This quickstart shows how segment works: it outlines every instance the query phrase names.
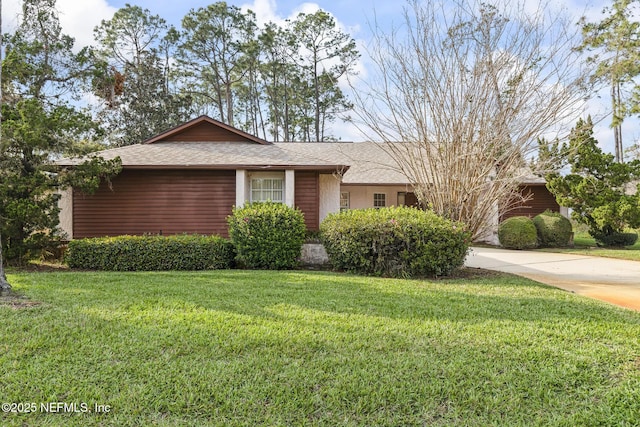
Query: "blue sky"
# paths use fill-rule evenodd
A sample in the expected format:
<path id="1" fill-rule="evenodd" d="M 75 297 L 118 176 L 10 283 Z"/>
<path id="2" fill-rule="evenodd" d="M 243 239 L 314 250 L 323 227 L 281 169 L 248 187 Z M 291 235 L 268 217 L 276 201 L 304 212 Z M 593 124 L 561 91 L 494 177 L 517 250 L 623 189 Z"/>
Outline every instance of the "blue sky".
<path id="1" fill-rule="evenodd" d="M 343 31 L 349 33 L 361 46 L 367 42 L 370 36 L 369 23 L 375 19 L 384 27 L 389 27 L 402 21 L 402 11 L 406 0 L 344 0 L 340 1 L 322 0 L 301 1 L 297 0 L 227 0 L 228 4 L 251 9 L 257 14 L 259 22 L 278 21 L 293 17 L 302 11 L 312 12 L 320 8 L 332 14 Z M 115 11 L 127 3 L 134 4 L 149 10 L 153 14 L 159 15 L 175 26 L 179 26 L 181 18 L 191 10 L 207 6 L 212 1 L 192 0 L 57 0 L 61 22 L 66 33 L 76 38 L 77 45 L 81 46 L 92 42 L 92 29 L 104 19 L 110 19 Z M 594 0 L 588 5 L 578 0 L 554 0 L 551 4 L 556 7 L 563 5 L 577 17 L 584 14 L 592 21 L 598 21 L 602 16 L 602 8 L 611 1 L 601 0 Z M 11 30 L 17 21 L 16 16 L 20 10 L 22 0 L 3 0 L 2 5 L 3 31 Z M 608 152 L 612 149 L 612 132 L 608 127 L 608 118 L 595 128 L 597 137 Z M 624 131 L 625 147 L 630 145 L 640 137 L 640 128 L 635 120 L 627 120 Z M 361 140 L 359 133 L 348 125 L 336 124 L 333 133 L 345 140 Z M 598 106 L 598 101 L 592 104 L 601 111 L 593 111 L 594 116 L 607 107 L 608 100 L 603 98 Z"/>

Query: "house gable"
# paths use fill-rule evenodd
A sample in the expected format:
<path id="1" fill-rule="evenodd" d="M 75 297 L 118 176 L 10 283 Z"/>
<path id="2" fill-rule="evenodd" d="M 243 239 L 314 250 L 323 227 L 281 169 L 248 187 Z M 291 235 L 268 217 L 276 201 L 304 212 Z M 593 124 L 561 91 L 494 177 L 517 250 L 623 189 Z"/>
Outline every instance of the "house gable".
<path id="1" fill-rule="evenodd" d="M 197 118 L 162 133 L 144 141 L 144 144 L 151 144 L 159 142 L 217 142 L 245 142 L 254 143 L 262 145 L 271 145 L 271 143 L 206 116 L 201 116 Z"/>

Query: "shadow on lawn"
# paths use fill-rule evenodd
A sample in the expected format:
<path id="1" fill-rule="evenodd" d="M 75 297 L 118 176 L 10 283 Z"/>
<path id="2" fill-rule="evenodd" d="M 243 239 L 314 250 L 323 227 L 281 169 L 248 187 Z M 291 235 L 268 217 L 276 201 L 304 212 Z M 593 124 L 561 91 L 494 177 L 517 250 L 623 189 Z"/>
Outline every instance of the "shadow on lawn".
<path id="1" fill-rule="evenodd" d="M 538 321 L 552 322 L 556 319 L 583 321 L 602 320 L 638 324 L 640 317 L 587 298 L 577 297 L 565 291 L 506 274 L 467 271 L 464 278 L 429 280 L 405 280 L 372 278 L 338 273 L 293 271 L 277 272 L 231 270 L 208 272 L 106 273 L 80 273 L 85 280 L 71 283 L 65 281 L 65 273 L 46 273 L 57 288 L 51 298 L 73 298 L 75 304 L 81 304 L 89 309 L 125 311 L 189 310 L 200 309 L 271 318 L 277 317 L 272 308 L 276 306 L 292 306 L 331 313 L 413 320 L 418 319 L 460 321 L 471 323 L 481 323 L 489 320 Z M 130 285 L 137 282 L 142 273 L 146 282 L 144 286 Z"/>

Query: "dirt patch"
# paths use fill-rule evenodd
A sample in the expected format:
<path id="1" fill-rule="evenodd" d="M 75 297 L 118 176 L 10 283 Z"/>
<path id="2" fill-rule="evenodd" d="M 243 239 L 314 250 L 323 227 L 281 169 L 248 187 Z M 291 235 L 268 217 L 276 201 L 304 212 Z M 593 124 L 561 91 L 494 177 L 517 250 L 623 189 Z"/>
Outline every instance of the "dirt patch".
<path id="1" fill-rule="evenodd" d="M 615 305 L 634 310 L 640 311 L 640 300 L 637 299 L 625 294 L 613 292 L 608 292 L 601 290 L 596 291 L 586 292 L 583 295 L 587 296 L 607 302 Z"/>
<path id="2" fill-rule="evenodd" d="M 36 301 L 32 301 L 23 295 L 20 294 L 13 291 L 5 291 L 0 293 L 0 306 L 7 306 L 13 309 L 23 309 L 35 307 L 40 306 L 42 303 Z"/>
<path id="3" fill-rule="evenodd" d="M 34 263 L 32 262 L 23 267 L 15 269 L 19 271 L 32 272 L 54 272 L 69 271 L 68 266 L 61 264 L 54 263 L 40 262 Z"/>

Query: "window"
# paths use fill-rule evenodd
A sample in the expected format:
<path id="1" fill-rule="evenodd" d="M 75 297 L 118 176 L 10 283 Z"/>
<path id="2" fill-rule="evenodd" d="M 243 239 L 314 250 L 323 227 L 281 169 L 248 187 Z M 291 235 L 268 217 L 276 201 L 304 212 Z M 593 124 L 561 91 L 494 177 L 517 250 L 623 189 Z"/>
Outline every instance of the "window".
<path id="1" fill-rule="evenodd" d="M 397 205 L 400 206 L 406 206 L 406 192 L 398 192 L 397 195 Z"/>
<path id="2" fill-rule="evenodd" d="M 348 192 L 341 192 L 340 195 L 340 211 L 350 210 L 350 193 Z"/>
<path id="3" fill-rule="evenodd" d="M 283 203 L 284 199 L 284 180 L 281 178 L 255 178 L 251 180 L 251 202 L 259 202 L 270 201 Z"/>
<path id="4" fill-rule="evenodd" d="M 376 208 L 385 207 L 386 205 L 386 194 L 384 193 L 374 193 L 373 198 L 373 207 Z"/>

